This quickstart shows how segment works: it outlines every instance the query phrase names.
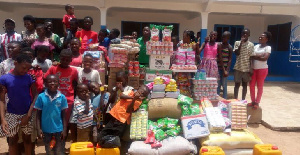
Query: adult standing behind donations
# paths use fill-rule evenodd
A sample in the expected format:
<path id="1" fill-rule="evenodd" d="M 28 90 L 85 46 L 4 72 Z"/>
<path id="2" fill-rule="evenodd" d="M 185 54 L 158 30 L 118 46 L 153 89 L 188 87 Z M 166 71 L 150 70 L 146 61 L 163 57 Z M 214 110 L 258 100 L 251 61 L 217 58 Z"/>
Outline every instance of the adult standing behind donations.
<path id="1" fill-rule="evenodd" d="M 149 66 L 149 55 L 146 54 L 146 42 L 150 40 L 150 28 L 148 27 L 144 27 L 143 30 L 143 36 L 137 39 L 137 42 L 140 46 L 140 50 L 138 59 L 140 64 L 144 65 Z"/>
<path id="2" fill-rule="evenodd" d="M 268 46 L 267 43 L 271 38 L 271 33 L 269 32 L 264 32 L 259 38 L 259 44 L 255 46 L 254 47 L 254 52 L 252 56 L 251 57 L 253 62 L 251 66 L 253 70 L 253 72 L 250 83 L 250 91 L 251 101 L 252 101 L 249 105 L 249 106 L 253 106 L 253 109 L 257 109 L 261 100 L 263 89 L 264 81 L 268 73 L 268 66 L 267 61 L 271 53 L 271 46 Z M 256 97 L 255 90 L 255 86 L 257 84 L 257 95 Z"/>

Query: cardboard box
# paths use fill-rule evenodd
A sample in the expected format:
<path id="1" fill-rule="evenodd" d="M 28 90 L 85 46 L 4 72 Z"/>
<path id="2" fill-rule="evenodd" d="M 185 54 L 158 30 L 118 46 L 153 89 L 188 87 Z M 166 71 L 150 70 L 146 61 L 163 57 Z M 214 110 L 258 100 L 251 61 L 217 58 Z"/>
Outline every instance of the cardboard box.
<path id="1" fill-rule="evenodd" d="M 209 135 L 210 133 L 209 129 L 208 128 L 208 123 L 205 114 L 201 114 L 199 115 L 189 116 L 181 117 L 182 126 L 183 130 L 184 136 L 186 139 L 193 139 L 201 137 L 205 137 Z"/>
<path id="2" fill-rule="evenodd" d="M 170 56 L 160 55 L 151 55 L 150 57 L 149 66 L 150 64 L 150 69 L 159 70 L 168 70 L 170 67 Z"/>
<path id="3" fill-rule="evenodd" d="M 138 89 L 139 87 L 140 80 L 139 77 L 128 77 L 128 85 L 134 87 L 132 88 Z"/>
<path id="4" fill-rule="evenodd" d="M 110 68 L 109 72 L 109 76 L 112 78 L 116 78 L 116 73 L 118 73 L 120 71 L 125 71 L 125 68 L 122 68 L 110 67 L 109 70 Z"/>
<path id="5" fill-rule="evenodd" d="M 170 70 L 156 70 L 146 69 L 145 83 L 153 82 L 154 80 L 157 76 L 165 76 L 171 78 L 172 78 L 172 71 Z"/>
<path id="6" fill-rule="evenodd" d="M 98 70 L 100 77 L 100 79 L 103 85 L 106 84 L 105 77 L 106 74 L 105 69 L 100 69 L 102 70 Z"/>
<path id="7" fill-rule="evenodd" d="M 128 58 L 127 56 L 128 62 L 131 61 L 136 61 L 136 54 L 135 53 L 133 54 L 128 54 Z"/>

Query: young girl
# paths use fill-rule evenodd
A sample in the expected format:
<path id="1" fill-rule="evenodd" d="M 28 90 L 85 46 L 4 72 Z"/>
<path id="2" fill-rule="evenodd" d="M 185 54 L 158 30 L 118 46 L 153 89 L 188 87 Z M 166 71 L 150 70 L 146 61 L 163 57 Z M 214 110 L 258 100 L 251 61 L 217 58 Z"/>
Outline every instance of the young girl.
<path id="1" fill-rule="evenodd" d="M 200 69 L 204 69 L 206 72 L 206 76 L 209 77 L 213 77 L 218 78 L 219 76 L 218 71 L 217 58 L 218 48 L 218 44 L 215 42 L 217 37 L 217 32 L 213 31 L 212 31 L 209 36 L 209 37 L 210 38 L 206 37 L 205 41 L 201 46 L 197 54 L 198 55 L 200 55 L 202 50 L 204 49 L 204 53 L 202 61 L 200 64 Z"/>
<path id="2" fill-rule="evenodd" d="M 79 49 L 81 45 L 81 43 L 79 39 L 77 38 L 73 38 L 71 41 L 70 46 L 71 52 L 72 50 L 72 56 L 73 54 L 72 60 L 70 64 L 71 66 L 80 67 L 82 66 L 82 54 L 80 54 Z"/>
<path id="3" fill-rule="evenodd" d="M 26 31 L 22 31 L 22 38 L 24 42 L 25 42 L 27 46 L 31 46 L 31 45 L 35 40 L 37 38 L 37 34 L 35 29 L 36 27 L 36 22 L 34 17 L 30 15 L 25 15 L 23 18 L 24 26 L 26 29 Z"/>
<path id="4" fill-rule="evenodd" d="M 262 96 L 263 90 L 264 81 L 268 73 L 268 66 L 267 61 L 271 53 L 271 46 L 268 46 L 267 43 L 271 38 L 271 33 L 269 32 L 264 32 L 259 38 L 259 44 L 255 46 L 254 47 L 254 52 L 252 56 L 251 55 L 252 60 L 252 64 L 253 74 L 251 78 L 250 85 L 250 94 L 252 102 L 249 106 L 253 106 L 253 109 L 257 109 L 259 106 L 260 101 Z M 255 96 L 255 86 L 257 83 L 257 96 Z"/>
<path id="5" fill-rule="evenodd" d="M 50 55 L 49 55 L 51 60 L 53 61 L 53 52 L 55 49 L 54 45 L 53 45 L 51 40 L 50 39 L 46 37 L 45 26 L 42 24 L 38 24 L 36 28 L 36 31 L 38 35 L 38 37 L 31 46 L 32 49 L 35 50 L 36 50 L 37 46 L 42 45 L 48 46 L 50 50 Z"/>
<path id="6" fill-rule="evenodd" d="M 48 59 L 47 58 L 50 50 L 48 46 L 40 45 L 41 46 L 37 46 L 36 50 L 37 52 L 37 56 L 33 61 L 32 65 L 34 66 L 38 66 L 42 69 L 43 73 L 46 73 L 48 70 L 52 65 L 52 61 Z"/>

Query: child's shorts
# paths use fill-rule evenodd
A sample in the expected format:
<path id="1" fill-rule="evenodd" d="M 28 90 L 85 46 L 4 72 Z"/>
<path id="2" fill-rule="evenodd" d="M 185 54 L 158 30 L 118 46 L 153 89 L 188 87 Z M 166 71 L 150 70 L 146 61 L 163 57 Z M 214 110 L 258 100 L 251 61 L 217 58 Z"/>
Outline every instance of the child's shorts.
<path id="1" fill-rule="evenodd" d="M 91 141 L 91 137 L 92 131 L 93 129 L 91 125 L 90 127 L 88 127 L 81 129 L 77 128 L 77 142 L 86 142 Z"/>
<path id="2" fill-rule="evenodd" d="M 22 117 L 26 115 L 27 114 L 21 115 L 19 115 L 10 113 L 6 113 L 5 118 L 8 124 L 8 131 L 7 135 L 0 127 L 0 137 L 4 137 L 4 136 L 9 137 L 13 137 L 18 133 L 20 129 L 25 135 L 30 135 L 32 132 L 33 125 L 33 121 L 32 116 L 30 119 L 27 125 L 23 126 L 20 126 L 21 120 Z"/>

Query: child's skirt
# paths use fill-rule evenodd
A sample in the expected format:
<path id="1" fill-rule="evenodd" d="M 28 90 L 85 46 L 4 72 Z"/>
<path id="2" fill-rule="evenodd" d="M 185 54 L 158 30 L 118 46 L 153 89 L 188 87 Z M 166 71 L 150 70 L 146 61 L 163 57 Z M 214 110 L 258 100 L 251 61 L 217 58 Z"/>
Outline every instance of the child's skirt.
<path id="1" fill-rule="evenodd" d="M 213 77 L 219 79 L 219 75 L 218 70 L 217 60 L 214 58 L 203 58 L 201 62 L 199 67 L 200 69 L 204 69 L 206 72 L 206 76 L 209 77 Z"/>
<path id="2" fill-rule="evenodd" d="M 0 130 L 0 137 L 5 137 L 3 136 L 10 137 L 14 137 L 18 133 L 20 129 L 25 135 L 30 135 L 32 132 L 33 119 L 31 118 L 26 126 L 20 126 L 21 120 L 22 117 L 26 115 L 19 115 L 10 113 L 6 113 L 5 118 L 8 124 L 8 133 L 4 133 L 4 132 L 1 127 Z"/>

